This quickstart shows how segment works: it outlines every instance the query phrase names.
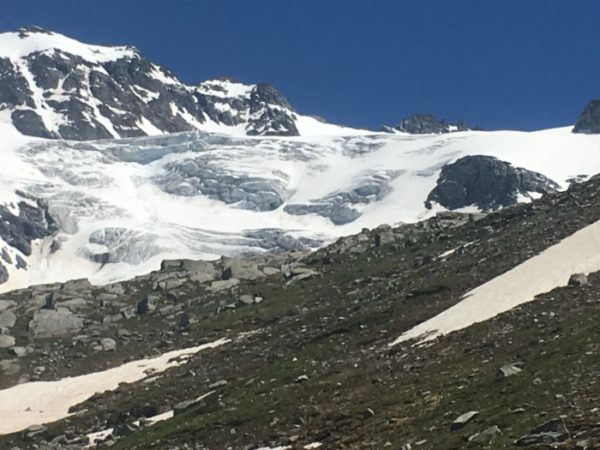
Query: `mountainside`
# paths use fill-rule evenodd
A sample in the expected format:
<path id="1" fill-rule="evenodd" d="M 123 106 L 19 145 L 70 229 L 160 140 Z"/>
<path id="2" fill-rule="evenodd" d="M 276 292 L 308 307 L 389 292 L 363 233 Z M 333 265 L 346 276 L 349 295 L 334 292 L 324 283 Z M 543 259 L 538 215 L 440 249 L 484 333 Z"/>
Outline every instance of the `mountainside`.
<path id="1" fill-rule="evenodd" d="M 186 450 L 386 449 L 414 450 L 535 448 L 600 449 L 599 327 L 600 295 L 600 147 L 598 101 L 590 102 L 575 126 L 534 132 L 482 131 L 422 114 L 406 119 L 397 127 L 374 132 L 334 125 L 298 113 L 274 87 L 219 78 L 190 87 L 131 47 L 107 47 L 83 44 L 56 33 L 30 27 L 0 37 L 0 450 L 76 450 L 87 448 Z"/>
<path id="2" fill-rule="evenodd" d="M 0 297 L 0 318 L 7 328 L 0 360 L 1 401 L 0 446 L 8 448 L 77 449 L 94 442 L 97 448 L 140 449 L 195 449 L 422 448 L 427 449 L 538 448 L 593 449 L 600 445 L 600 390 L 597 382 L 599 338 L 597 323 L 599 274 L 598 239 L 600 181 L 596 177 L 561 193 L 549 194 L 530 204 L 507 208 L 487 216 L 446 212 L 416 224 L 367 230 L 310 254 L 293 253 L 207 263 L 184 260 L 165 261 L 160 270 L 127 282 L 95 287 L 83 280 L 16 291 Z M 435 338 L 426 346 L 414 346 L 415 338 Z M 441 335 L 431 335 L 423 325 L 435 324 Z M 581 268 L 592 274 L 569 276 Z M 518 303 L 505 303 L 516 295 Z"/>
<path id="3" fill-rule="evenodd" d="M 106 47 L 84 44 L 59 34 L 30 26 L 14 32 L 0 34 L 0 120 L 10 121 L 24 135 L 79 140 L 132 137 L 194 130 L 215 131 L 244 135 L 273 135 L 292 136 L 300 134 L 307 127 L 334 128 L 309 117 L 298 115 L 284 97 L 273 87 L 265 83 L 249 85 L 227 78 L 206 81 L 196 86 L 185 85 L 166 69 L 151 62 L 133 47 Z"/>
<path id="4" fill-rule="evenodd" d="M 121 280 L 158 268 L 162 259 L 178 257 L 211 259 L 242 253 L 316 248 L 341 236 L 385 223 L 416 222 L 443 210 L 488 211 L 533 199 L 581 181 L 600 170 L 598 137 L 570 134 L 566 128 L 530 133 L 469 131 L 463 123 L 449 124 L 426 114 L 407 119 L 392 134 L 341 127 L 297 114 L 281 94 L 267 84 L 245 85 L 229 78 L 210 80 L 193 87 L 182 84 L 171 73 L 146 59 L 134 48 L 86 45 L 56 33 L 32 27 L 0 35 L 0 129 L 3 139 L 3 164 L 0 170 L 0 291 L 88 276 L 95 284 Z"/>

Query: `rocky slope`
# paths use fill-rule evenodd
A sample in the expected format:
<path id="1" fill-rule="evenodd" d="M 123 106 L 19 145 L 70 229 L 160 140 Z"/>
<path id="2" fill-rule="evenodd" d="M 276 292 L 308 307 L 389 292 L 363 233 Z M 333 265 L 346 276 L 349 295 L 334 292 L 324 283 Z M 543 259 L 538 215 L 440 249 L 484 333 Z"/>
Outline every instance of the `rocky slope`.
<path id="1" fill-rule="evenodd" d="M 446 213 L 416 224 L 365 230 L 313 253 L 296 253 L 248 259 L 224 259 L 217 262 L 165 261 L 160 271 L 122 283 L 97 288 L 84 281 L 35 287 L 9 293 L 0 297 L 5 344 L 0 353 L 3 387 L 32 380 L 50 380 L 112 367 L 126 361 L 225 338 L 232 339 L 227 344 L 191 357 L 188 363 L 96 396 L 71 410 L 77 413 L 56 423 L 28 429 L 0 438 L 0 447 L 72 449 L 86 445 L 89 433 L 98 433 L 98 446 L 127 449 L 293 448 L 420 448 L 428 449 L 534 447 L 539 444 L 568 449 L 598 448 L 600 436 L 600 390 L 596 378 L 600 337 L 596 323 L 600 275 L 579 276 L 539 298 L 488 321 L 439 338 L 428 347 L 390 344 L 403 332 L 457 303 L 465 293 L 510 269 L 600 218 L 600 181 L 596 178 L 559 193 L 549 194 L 530 204 L 507 208 L 488 216 Z"/>
<path id="2" fill-rule="evenodd" d="M 284 97 L 273 87 L 267 84 L 245 84 L 229 78 L 210 80 L 195 86 L 188 86 L 178 80 L 175 75 L 145 58 L 137 49 L 130 47 L 106 47 L 84 44 L 59 34 L 35 27 L 27 27 L 14 32 L 0 34 L 0 115 L 10 121 L 22 134 L 39 137 L 83 140 L 141 136 L 187 131 L 197 129 L 252 135 L 270 135 L 293 136 L 299 134 L 299 120 L 318 125 L 319 121 L 298 115 Z"/>

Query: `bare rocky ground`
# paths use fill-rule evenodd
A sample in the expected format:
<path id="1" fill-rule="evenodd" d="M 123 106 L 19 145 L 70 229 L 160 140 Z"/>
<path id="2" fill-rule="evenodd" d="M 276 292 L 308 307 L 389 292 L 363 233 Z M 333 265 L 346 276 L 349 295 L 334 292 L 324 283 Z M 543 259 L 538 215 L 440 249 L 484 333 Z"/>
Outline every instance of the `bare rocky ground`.
<path id="1" fill-rule="evenodd" d="M 600 179 L 593 179 L 562 193 L 550 194 L 537 201 L 484 216 L 447 213 L 417 224 L 366 230 L 311 254 L 295 253 L 223 260 L 217 263 L 166 261 L 160 271 L 115 285 L 94 288 L 84 281 L 29 288 L 0 296 L 0 324 L 4 346 L 0 350 L 1 388 L 30 380 L 48 380 L 105 369 L 124 362 L 227 337 L 232 343 L 197 355 L 188 363 L 159 376 L 97 395 L 73 409 L 74 414 L 67 419 L 0 438 L 0 449 L 78 449 L 88 443 L 85 434 L 115 427 L 99 448 L 136 449 L 254 449 L 262 446 L 299 448 L 318 441 L 326 448 L 418 449 L 541 448 L 587 449 L 600 447 L 600 387 L 598 381 L 600 338 L 600 274 L 591 274 L 585 281 L 541 295 L 539 299 L 485 322 L 440 338 L 427 347 L 387 345 L 405 331 L 459 301 L 464 294 L 600 218 Z M 176 416 L 152 426 L 134 425 L 137 421 L 175 408 Z M 192 401 L 213 390 L 204 400 Z"/>

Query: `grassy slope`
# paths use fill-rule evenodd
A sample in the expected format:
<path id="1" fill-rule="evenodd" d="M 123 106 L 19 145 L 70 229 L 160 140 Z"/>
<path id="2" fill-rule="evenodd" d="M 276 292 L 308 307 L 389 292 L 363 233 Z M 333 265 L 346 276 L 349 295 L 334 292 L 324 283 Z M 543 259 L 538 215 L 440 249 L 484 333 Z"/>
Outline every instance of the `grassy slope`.
<path id="1" fill-rule="evenodd" d="M 454 304 L 468 290 L 501 273 L 600 217 L 600 207 L 594 204 L 600 182 L 593 181 L 575 191 L 546 198 L 534 204 L 510 209 L 453 230 L 423 229 L 423 225 L 404 227 L 393 244 L 370 248 L 364 253 L 336 252 L 335 245 L 306 259 L 322 275 L 287 286 L 280 276 L 241 285 L 240 291 L 260 293 L 265 299 L 261 304 L 215 315 L 210 298 L 201 290 L 187 294 L 199 300 L 188 308 L 197 320 L 184 339 L 230 336 L 235 338 L 242 331 L 256 332 L 225 347 L 203 354 L 151 383 L 124 386 L 115 393 L 99 395 L 81 407 L 89 410 L 51 427 L 35 439 L 49 439 L 64 432 L 85 430 L 138 417 L 143 406 L 156 410 L 209 392 L 208 385 L 221 379 L 229 382 L 188 412 L 119 440 L 113 449 L 176 448 L 253 448 L 258 446 L 319 441 L 327 448 L 398 448 L 407 443 L 430 449 L 481 448 L 485 445 L 466 441 L 469 436 L 495 424 L 503 431 L 490 443 L 489 448 L 512 448 L 514 440 L 545 419 L 565 415 L 569 429 L 594 434 L 593 424 L 599 422 L 598 411 L 592 412 L 600 399 L 598 382 L 600 330 L 597 325 L 600 304 L 597 300 L 600 277 L 593 277 L 590 287 L 558 289 L 537 301 L 470 328 L 444 337 L 427 349 L 402 346 L 389 349 L 387 344 L 409 327 Z M 130 323 L 149 335 L 148 344 L 156 345 L 162 331 L 159 320 Z M 504 380 L 495 380 L 497 368 L 514 361 L 524 362 L 524 372 Z M 481 413 L 462 430 L 450 431 L 453 418 L 472 409 Z M 5 445 L 29 445 L 21 433 L 4 439 Z M 466 243 L 470 243 L 442 261 L 437 255 Z"/>

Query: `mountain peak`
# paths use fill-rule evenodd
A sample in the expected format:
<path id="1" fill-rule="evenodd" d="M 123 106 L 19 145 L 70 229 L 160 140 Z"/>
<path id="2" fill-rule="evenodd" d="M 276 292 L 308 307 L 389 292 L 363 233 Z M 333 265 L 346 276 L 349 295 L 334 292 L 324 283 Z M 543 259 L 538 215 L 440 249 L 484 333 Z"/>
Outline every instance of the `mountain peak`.
<path id="1" fill-rule="evenodd" d="M 93 45 L 86 44 L 61 34 L 47 30 L 37 26 L 25 26 L 14 32 L 0 33 L 0 58 L 25 58 L 32 54 L 59 50 L 64 54 L 74 55 L 93 63 L 104 62 L 134 56 L 136 50 L 130 47 L 120 46 L 116 47 Z"/>
<path id="2" fill-rule="evenodd" d="M 19 35 L 21 38 L 25 38 L 32 34 L 40 33 L 41 34 L 45 34 L 49 35 L 54 34 L 52 31 L 45 29 L 42 27 L 34 25 L 27 25 L 19 28 L 18 31 Z"/>
<path id="3" fill-rule="evenodd" d="M 220 77 L 192 86 L 184 84 L 166 69 L 148 60 L 133 47 L 90 45 L 37 26 L 26 26 L 15 32 L 0 33 L 0 110 L 22 134 L 40 137 L 76 140 L 134 137 L 197 130 L 242 135 L 299 135 L 297 121 L 301 120 L 285 97 L 274 87 L 265 83 L 245 84 L 231 77 Z"/>

